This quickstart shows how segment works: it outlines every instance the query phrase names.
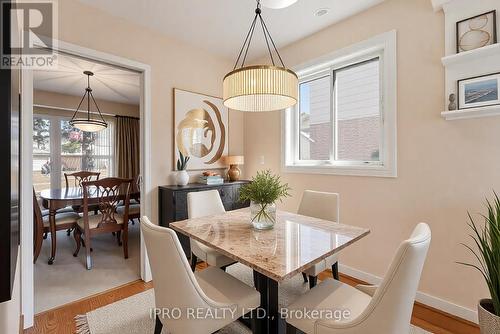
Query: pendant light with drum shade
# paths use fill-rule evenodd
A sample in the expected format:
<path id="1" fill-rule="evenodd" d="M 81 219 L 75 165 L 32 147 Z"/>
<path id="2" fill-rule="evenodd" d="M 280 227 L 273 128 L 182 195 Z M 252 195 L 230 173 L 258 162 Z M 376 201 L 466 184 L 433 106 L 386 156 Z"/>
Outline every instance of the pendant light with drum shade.
<path id="1" fill-rule="evenodd" d="M 224 105 L 230 109 L 248 112 L 256 112 L 282 110 L 293 106 L 297 103 L 298 95 L 298 77 L 294 72 L 286 68 L 283 61 L 263 19 L 261 15 L 261 9 L 260 0 L 258 0 L 255 15 L 243 45 L 240 51 L 233 70 L 224 77 L 223 84 L 223 95 Z M 257 23 L 261 26 L 271 60 L 272 65 L 263 65 L 245 66 L 245 62 L 255 29 Z M 279 65 L 275 65 L 275 57 L 272 48 L 276 54 Z"/>
<path id="2" fill-rule="evenodd" d="M 107 124 L 102 115 L 97 103 L 94 98 L 90 84 L 90 77 L 94 75 L 94 73 L 90 71 L 84 71 L 83 74 L 87 76 L 87 86 L 85 90 L 84 96 L 82 98 L 69 123 L 72 126 L 86 132 L 96 132 L 107 128 Z M 79 111 L 81 106 L 85 99 L 87 99 L 87 117 L 82 118 L 76 117 Z M 97 110 L 98 117 L 92 118 L 90 107 L 91 105 L 91 99 Z"/>

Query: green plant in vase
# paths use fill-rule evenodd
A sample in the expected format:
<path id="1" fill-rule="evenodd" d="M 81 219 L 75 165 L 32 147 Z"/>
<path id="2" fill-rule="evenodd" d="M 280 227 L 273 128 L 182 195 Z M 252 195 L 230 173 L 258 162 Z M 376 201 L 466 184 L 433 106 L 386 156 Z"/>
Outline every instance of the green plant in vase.
<path id="1" fill-rule="evenodd" d="M 184 186 L 188 184 L 189 180 L 189 176 L 186 170 L 187 168 L 187 163 L 189 162 L 190 158 L 189 156 L 184 156 L 180 150 L 179 153 L 179 157 L 177 161 L 176 184 L 180 186 Z"/>
<path id="2" fill-rule="evenodd" d="M 279 175 L 272 175 L 271 170 L 259 171 L 250 183 L 242 187 L 240 191 L 240 201 L 250 201 L 251 217 L 251 221 L 254 227 L 258 229 L 268 229 L 273 227 L 276 221 L 276 207 L 275 203 L 279 200 L 280 202 L 284 198 L 290 196 L 289 192 L 291 189 L 287 183 L 282 183 Z"/>
<path id="3" fill-rule="evenodd" d="M 488 212 L 488 215 L 481 215 L 485 221 L 484 227 L 477 224 L 469 213 L 469 226 L 473 233 L 470 235 L 474 242 L 476 250 L 467 245 L 463 244 L 466 248 L 470 250 L 479 263 L 474 264 L 459 262 L 459 263 L 476 269 L 481 273 L 487 284 L 492 299 L 484 299 L 480 300 L 478 307 L 479 322 L 482 334 L 487 334 L 500 333 L 500 200 L 495 192 L 493 201 L 487 200 L 486 204 Z"/>

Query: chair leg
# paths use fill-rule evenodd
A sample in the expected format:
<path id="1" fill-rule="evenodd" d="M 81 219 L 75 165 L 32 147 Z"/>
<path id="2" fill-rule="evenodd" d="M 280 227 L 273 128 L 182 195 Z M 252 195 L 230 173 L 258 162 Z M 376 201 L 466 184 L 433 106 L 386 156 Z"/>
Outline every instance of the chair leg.
<path id="1" fill-rule="evenodd" d="M 154 333 L 155 334 L 161 334 L 163 326 L 163 325 L 158 315 L 157 314 L 156 319 Z"/>
<path id="2" fill-rule="evenodd" d="M 127 259 L 128 259 L 128 225 L 125 225 L 123 232 L 123 236 L 122 238 L 123 240 L 122 245 L 123 243 L 124 258 Z"/>
<path id="3" fill-rule="evenodd" d="M 118 245 L 118 246 L 122 246 L 121 235 L 121 231 L 117 231 L 116 234 Z"/>
<path id="4" fill-rule="evenodd" d="M 295 334 L 297 333 L 297 329 L 293 326 L 291 324 L 287 323 L 286 326 L 286 334 Z"/>
<path id="5" fill-rule="evenodd" d="M 333 277 L 335 280 L 339 280 L 339 279 L 338 262 L 337 262 L 332 265 L 332 273 Z"/>
<path id="6" fill-rule="evenodd" d="M 74 253 L 73 254 L 74 257 L 77 257 L 78 253 L 79 253 L 82 242 L 81 235 L 81 233 L 79 229 L 75 229 L 73 233 L 76 244 L 76 249 Z"/>
<path id="7" fill-rule="evenodd" d="M 91 250 L 90 240 L 90 238 L 89 236 L 85 234 L 84 237 L 85 242 L 86 246 L 85 248 L 86 254 L 86 267 L 89 271 L 92 267 Z"/>
<path id="8" fill-rule="evenodd" d="M 309 285 L 310 289 L 314 288 L 317 284 L 317 276 L 309 276 Z"/>
<path id="9" fill-rule="evenodd" d="M 37 233 L 34 243 L 34 256 L 33 263 L 36 263 L 37 259 L 39 256 L 42 246 L 43 240 L 42 235 L 38 234 Z"/>
<path id="10" fill-rule="evenodd" d="M 305 283 L 309 282 L 308 281 L 308 279 L 307 274 L 303 273 L 302 274 L 304 282 Z"/>
<path id="11" fill-rule="evenodd" d="M 257 312 L 255 309 L 250 312 L 250 327 L 252 334 L 258 334 L 259 329 L 258 325 Z"/>
<path id="12" fill-rule="evenodd" d="M 196 268 L 197 262 L 197 256 L 193 253 L 191 253 L 191 269 L 194 273 Z"/>

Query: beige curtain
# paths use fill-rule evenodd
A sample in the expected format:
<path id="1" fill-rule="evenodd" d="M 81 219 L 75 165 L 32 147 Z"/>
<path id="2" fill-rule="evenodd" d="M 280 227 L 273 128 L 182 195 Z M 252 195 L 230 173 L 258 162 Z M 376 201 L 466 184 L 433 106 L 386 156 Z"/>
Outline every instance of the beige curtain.
<path id="1" fill-rule="evenodd" d="M 134 178 L 139 175 L 140 167 L 140 126 L 139 119 L 130 117 L 116 116 L 115 141 L 115 150 L 117 166 L 117 176 L 124 178 Z"/>

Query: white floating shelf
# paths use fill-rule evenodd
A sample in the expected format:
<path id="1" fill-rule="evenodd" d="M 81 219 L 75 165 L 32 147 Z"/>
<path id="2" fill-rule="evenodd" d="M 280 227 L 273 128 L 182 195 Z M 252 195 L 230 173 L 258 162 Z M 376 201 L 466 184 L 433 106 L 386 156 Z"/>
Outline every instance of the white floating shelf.
<path id="1" fill-rule="evenodd" d="M 496 43 L 491 45 L 469 51 L 459 53 L 448 56 L 443 57 L 441 60 L 443 65 L 446 67 L 465 64 L 469 62 L 491 56 L 498 55 L 500 58 L 500 44 Z"/>
<path id="2" fill-rule="evenodd" d="M 500 116 L 500 105 L 494 105 L 496 106 L 491 106 L 476 108 L 465 109 L 452 111 L 446 111 L 441 113 L 441 116 L 446 120 L 454 120 L 467 119 L 487 117 L 496 116 Z"/>

